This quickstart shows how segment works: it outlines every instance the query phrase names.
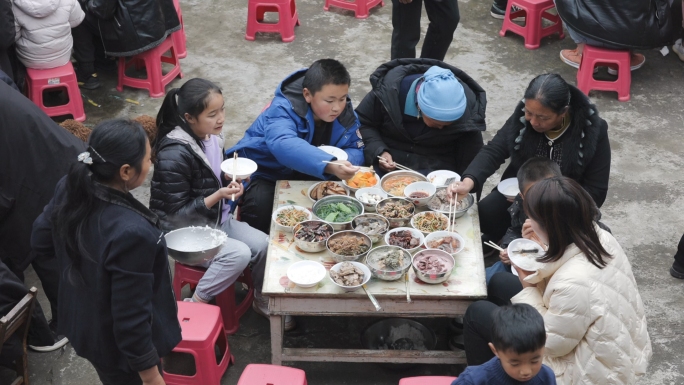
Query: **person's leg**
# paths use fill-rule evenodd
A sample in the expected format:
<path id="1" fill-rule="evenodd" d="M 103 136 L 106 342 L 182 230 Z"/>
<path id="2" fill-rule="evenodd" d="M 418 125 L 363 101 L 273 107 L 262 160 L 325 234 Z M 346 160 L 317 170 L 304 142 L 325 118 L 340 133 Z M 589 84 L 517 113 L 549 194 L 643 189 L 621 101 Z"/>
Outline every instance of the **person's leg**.
<path id="1" fill-rule="evenodd" d="M 495 264 L 485 269 L 486 275 L 486 282 L 488 285 L 490 281 L 493 276 L 498 273 L 503 272 L 510 273 L 511 271 L 511 266 L 503 263 L 504 262 L 498 261 Z"/>
<path id="2" fill-rule="evenodd" d="M 684 279 L 684 234 L 679 242 L 677 251 L 674 256 L 674 261 L 670 270 L 671 275 L 676 278 L 680 279 Z"/>
<path id="3" fill-rule="evenodd" d="M 488 295 L 487 300 L 499 306 L 510 305 L 511 303 L 511 298 L 518 294 L 523 289 L 518 276 L 507 272 L 499 272 L 492 276 L 487 286 L 487 291 Z"/>
<path id="4" fill-rule="evenodd" d="M 229 237 L 224 244 L 217 255 L 209 262 L 201 265 L 208 269 L 198 283 L 193 298 L 195 301 L 208 302 L 232 285 L 248 266 L 252 256 L 250 248 L 244 243 L 235 239 Z"/>
<path id="5" fill-rule="evenodd" d="M 240 205 L 240 211 L 241 221 L 245 222 L 252 227 L 269 235 L 271 224 L 271 215 L 273 208 L 273 203 L 275 191 L 275 182 L 258 179 L 250 182 L 242 198 L 242 202 Z"/>
<path id="6" fill-rule="evenodd" d="M 496 243 L 502 238 L 511 222 L 510 215 L 507 211 L 511 204 L 496 188 L 492 192 L 479 202 L 478 205 L 481 232 L 483 233 L 483 241 L 488 240 L 492 241 Z"/>
<path id="7" fill-rule="evenodd" d="M 59 272 L 56 258 L 44 255 L 36 254 L 31 263 L 32 266 L 39 278 L 44 292 L 50 303 L 51 317 L 51 327 L 57 328 L 58 311 L 57 309 L 58 301 L 59 279 Z"/>
<path id="8" fill-rule="evenodd" d="M 73 41 L 73 55 L 77 62 L 77 67 L 76 74 L 81 87 L 88 89 L 95 89 L 101 85 L 96 75 L 95 64 L 95 54 L 96 52 L 94 39 L 98 36 L 97 26 L 93 24 L 89 17 L 86 17 L 81 24 L 71 30 Z"/>
<path id="9" fill-rule="evenodd" d="M 460 17 L 457 0 L 425 0 L 425 4 L 426 12 L 430 21 L 423 44 L 421 52 L 421 58 L 431 58 L 443 61 L 450 45 L 453 40 L 453 36 L 460 20 Z"/>
<path id="10" fill-rule="evenodd" d="M 222 226 L 222 230 L 231 238 L 240 241 L 249 247 L 251 255 L 252 277 L 256 293 L 260 295 L 262 290 L 265 265 L 268 248 L 268 235 L 248 225 L 247 223 L 238 221 L 231 214 Z"/>
<path id="11" fill-rule="evenodd" d="M 97 366 L 91 362 L 97 373 L 99 378 L 103 385 L 142 385 L 143 383 L 138 373 L 136 372 L 125 372 L 117 369 L 107 368 L 102 368 Z"/>
<path id="12" fill-rule="evenodd" d="M 415 48 L 420 39 L 420 23 L 423 0 L 412 0 L 409 4 L 404 4 L 397 0 L 392 0 L 392 23 L 393 29 L 391 43 L 391 59 L 404 58 L 415 58 L 416 55 Z"/>
<path id="13" fill-rule="evenodd" d="M 507 8 L 507 0 L 494 0 L 491 8 L 490 9 L 490 15 L 495 18 L 498 19 L 502 19 L 505 17 L 505 13 Z"/>
<path id="14" fill-rule="evenodd" d="M 468 307 L 464 316 L 463 341 L 465 349 L 467 362 L 469 366 L 483 364 L 495 356 L 487 344 L 491 341 L 491 334 L 493 323 L 493 312 L 499 307 L 488 301 L 477 301 Z"/>

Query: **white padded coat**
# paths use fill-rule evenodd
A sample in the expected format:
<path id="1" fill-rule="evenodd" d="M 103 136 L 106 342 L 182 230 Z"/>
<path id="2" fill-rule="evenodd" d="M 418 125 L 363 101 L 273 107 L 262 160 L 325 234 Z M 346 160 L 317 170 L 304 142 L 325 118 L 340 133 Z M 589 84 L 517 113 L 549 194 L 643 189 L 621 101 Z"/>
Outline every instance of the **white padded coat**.
<path id="1" fill-rule="evenodd" d="M 615 238 L 608 232 L 597 228 L 602 246 L 612 255 L 606 267 L 600 269 L 590 263 L 585 256 L 574 244 L 568 247 L 560 260 L 547 264 L 541 269 L 526 278 L 526 282 L 538 284 L 536 288 L 525 288 L 512 299 L 512 303 L 526 303 L 532 305 L 543 315 L 547 334 L 546 351 L 544 363 L 554 370 L 559 385 L 593 384 L 609 385 L 614 384 L 635 384 L 640 376 L 645 373 L 652 354 L 651 342 L 648 333 L 644 307 L 627 257 Z"/>
<path id="2" fill-rule="evenodd" d="M 78 26 L 83 20 L 85 15 L 77 0 L 13 0 L 13 11 L 15 18 L 16 42 L 17 57 L 27 68 L 42 69 L 55 68 L 66 64 L 70 59 L 73 40 L 71 34 L 71 28 Z"/>

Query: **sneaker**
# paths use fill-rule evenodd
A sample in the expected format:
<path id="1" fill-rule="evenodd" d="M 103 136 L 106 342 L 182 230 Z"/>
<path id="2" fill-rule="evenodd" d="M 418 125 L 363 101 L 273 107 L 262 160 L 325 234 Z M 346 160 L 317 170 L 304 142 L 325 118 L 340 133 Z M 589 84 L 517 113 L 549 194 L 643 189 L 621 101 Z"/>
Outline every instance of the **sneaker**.
<path id="1" fill-rule="evenodd" d="M 684 279 L 684 269 L 680 268 L 675 262 L 671 267 L 670 272 L 671 276 L 678 279 Z"/>
<path id="2" fill-rule="evenodd" d="M 573 67 L 578 69 L 580 64 L 582 55 L 578 52 L 577 48 L 573 50 L 560 50 L 560 57 L 563 62 Z"/>
<path id="3" fill-rule="evenodd" d="M 633 71 L 642 67 L 645 62 L 645 56 L 641 54 L 636 53 L 632 53 L 631 55 L 630 64 L 630 70 Z M 616 67 L 610 66 L 608 68 L 608 72 L 610 75 L 614 75 L 614 76 L 618 74 L 618 70 Z"/>
<path id="4" fill-rule="evenodd" d="M 97 73 L 93 73 L 88 75 L 80 75 L 77 70 L 77 78 L 79 87 L 84 89 L 93 90 L 98 88 L 101 86 L 101 82 L 97 77 Z"/>
<path id="5" fill-rule="evenodd" d="M 33 350 L 39 352 L 49 352 L 54 351 L 63 347 L 69 342 L 66 336 L 59 334 L 53 330 L 52 332 L 54 339 L 54 344 L 49 346 L 41 346 L 27 345 Z"/>
<path id="6" fill-rule="evenodd" d="M 499 8 L 496 4 L 495 2 L 490 9 L 490 14 L 493 18 L 502 20 L 505 18 L 506 10 L 506 9 Z M 516 6 L 512 6 L 511 13 L 513 13 L 521 10 L 522 9 Z M 513 20 L 516 21 L 524 21 L 526 17 L 518 17 Z"/>
<path id="7" fill-rule="evenodd" d="M 269 318 L 268 301 L 268 297 L 256 296 L 255 295 L 252 305 L 253 310 L 258 314 L 268 319 Z M 292 316 L 286 314 L 285 319 L 284 331 L 288 331 L 293 330 L 296 326 L 296 322 Z"/>
<path id="8" fill-rule="evenodd" d="M 682 44 L 682 39 L 678 39 L 672 47 L 673 52 L 678 55 L 681 61 L 684 61 L 684 47 Z"/>

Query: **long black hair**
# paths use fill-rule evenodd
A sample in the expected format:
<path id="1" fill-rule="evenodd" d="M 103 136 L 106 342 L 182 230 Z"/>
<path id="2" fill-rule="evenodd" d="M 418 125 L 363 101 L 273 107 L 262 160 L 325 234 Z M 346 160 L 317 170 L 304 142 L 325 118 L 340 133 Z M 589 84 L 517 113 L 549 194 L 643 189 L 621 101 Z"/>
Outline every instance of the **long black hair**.
<path id="1" fill-rule="evenodd" d="M 200 138 L 191 129 L 184 117 L 186 113 L 193 117 L 197 117 L 207 108 L 209 97 L 213 92 L 222 95 L 221 89 L 214 83 L 208 80 L 200 78 L 193 78 L 188 81 L 181 87 L 170 90 L 167 94 L 158 113 L 156 122 L 158 129 L 155 146 L 155 149 L 160 140 L 178 126 L 191 136 L 199 146 L 203 149 L 203 144 Z"/>
<path id="2" fill-rule="evenodd" d="M 524 94 L 524 98 L 537 100 L 540 104 L 558 114 L 565 112 L 569 106 L 571 97 L 570 88 L 566 81 L 560 75 L 552 73 L 547 73 L 535 77 L 530 83 Z"/>
<path id="3" fill-rule="evenodd" d="M 87 218 L 99 205 L 101 201 L 95 197 L 96 186 L 94 182 L 105 183 L 114 181 L 119 177 L 119 173 L 122 166 L 127 164 L 134 168 L 138 173 L 142 171 L 142 162 L 146 153 L 147 135 L 140 124 L 131 120 L 118 119 L 102 122 L 93 129 L 88 141 L 88 155 L 81 154 L 78 161 L 72 165 L 66 178 L 65 191 L 65 199 L 54 211 L 52 219 L 56 233 L 65 243 L 66 251 L 71 261 L 71 266 L 69 270 L 69 280 L 74 283 L 74 268 L 78 273 L 83 259 L 92 260 L 85 246 L 86 241 L 83 234 L 84 227 L 87 223 Z"/>

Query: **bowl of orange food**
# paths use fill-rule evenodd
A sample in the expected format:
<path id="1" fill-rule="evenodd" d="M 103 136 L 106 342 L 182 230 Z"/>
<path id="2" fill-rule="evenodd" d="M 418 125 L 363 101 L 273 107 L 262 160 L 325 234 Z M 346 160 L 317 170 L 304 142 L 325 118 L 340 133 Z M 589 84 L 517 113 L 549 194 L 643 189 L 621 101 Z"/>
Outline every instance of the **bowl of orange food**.
<path id="1" fill-rule="evenodd" d="M 404 189 L 411 183 L 422 181 L 428 181 L 426 177 L 419 173 L 411 171 L 399 170 L 400 171 L 395 171 L 385 174 L 381 179 L 380 184 L 382 189 L 391 196 L 396 197 L 404 197 Z"/>
<path id="2" fill-rule="evenodd" d="M 355 192 L 361 188 L 374 187 L 378 185 L 379 179 L 375 173 L 375 171 L 371 169 L 362 169 L 355 174 L 351 179 L 345 180 L 342 181 L 345 187 L 347 187 L 351 192 Z"/>

